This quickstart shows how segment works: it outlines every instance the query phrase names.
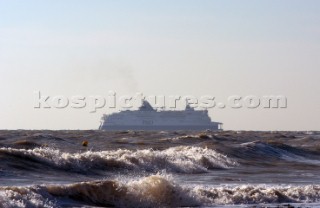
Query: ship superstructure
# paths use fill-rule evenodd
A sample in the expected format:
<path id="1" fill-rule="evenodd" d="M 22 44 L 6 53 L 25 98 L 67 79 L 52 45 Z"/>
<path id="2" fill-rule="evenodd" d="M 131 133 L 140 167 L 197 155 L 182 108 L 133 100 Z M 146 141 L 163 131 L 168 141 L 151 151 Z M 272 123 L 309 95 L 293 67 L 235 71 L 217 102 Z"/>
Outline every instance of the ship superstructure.
<path id="1" fill-rule="evenodd" d="M 207 110 L 196 110 L 188 105 L 187 105 L 185 110 L 173 111 L 165 111 L 167 110 L 158 111 L 151 106 L 145 99 L 142 104 L 138 110 L 130 111 L 131 110 L 122 111 L 108 115 L 104 114 L 101 120 L 100 130 L 162 130 L 166 131 L 175 130 L 222 130 L 222 123 L 216 122 L 212 122 L 209 116 Z"/>

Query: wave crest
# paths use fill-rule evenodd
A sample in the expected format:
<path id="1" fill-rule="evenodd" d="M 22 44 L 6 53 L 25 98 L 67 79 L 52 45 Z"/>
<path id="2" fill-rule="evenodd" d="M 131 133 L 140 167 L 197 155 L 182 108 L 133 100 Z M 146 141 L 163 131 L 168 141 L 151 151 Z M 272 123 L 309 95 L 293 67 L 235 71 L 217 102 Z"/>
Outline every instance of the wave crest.
<path id="1" fill-rule="evenodd" d="M 310 151 L 310 153 L 303 150 L 280 143 L 266 143 L 258 141 L 253 141 L 255 142 L 250 142 L 241 144 L 241 152 L 238 156 L 238 157 L 249 158 L 261 159 L 265 160 L 267 158 L 271 158 L 282 159 L 290 162 L 294 162 L 303 163 L 311 165 L 320 165 L 320 161 L 314 157 Z"/>
<path id="2" fill-rule="evenodd" d="M 211 149 L 196 147 L 180 146 L 178 147 L 174 147 L 163 150 L 157 150 L 147 149 L 134 151 L 121 149 L 112 151 L 99 151 L 95 152 L 91 151 L 87 151 L 82 153 L 67 153 L 48 148 L 36 148 L 27 150 L 25 149 L 0 148 L 0 153 L 3 153 L 41 163 L 52 165 L 59 168 L 77 171 L 86 171 L 89 169 L 101 169 L 105 170 L 117 168 L 124 169 L 133 169 L 151 171 L 167 170 L 172 172 L 193 173 L 197 173 L 206 172 L 211 169 L 220 168 L 228 168 L 237 165 L 237 163 L 226 156 L 219 153 Z"/>
<path id="3" fill-rule="evenodd" d="M 65 203 L 65 199 L 77 203 L 100 206 L 135 207 L 150 207 L 205 206 L 213 206 L 219 204 L 244 204 L 273 203 L 316 203 L 320 202 L 320 185 L 295 186 L 237 185 L 230 187 L 225 186 L 209 187 L 202 187 L 182 186 L 177 184 L 172 180 L 166 176 L 158 175 L 151 175 L 151 176 L 129 181 L 110 180 L 86 182 L 77 183 L 69 185 L 52 185 L 32 187 L 20 187 L 0 188 L 0 202 L 8 207 L 25 207 L 26 203 L 35 207 L 56 207 Z M 14 199 L 15 204 L 9 204 Z"/>

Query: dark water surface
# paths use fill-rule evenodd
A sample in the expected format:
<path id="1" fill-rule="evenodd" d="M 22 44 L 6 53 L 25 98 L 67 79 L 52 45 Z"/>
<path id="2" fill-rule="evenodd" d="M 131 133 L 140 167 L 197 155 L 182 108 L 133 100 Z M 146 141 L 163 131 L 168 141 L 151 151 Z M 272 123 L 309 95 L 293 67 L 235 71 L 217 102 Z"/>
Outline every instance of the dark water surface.
<path id="1" fill-rule="evenodd" d="M 9 130 L 0 132 L 0 207 L 159 207 L 320 207 L 320 132 L 253 132 L 248 131 L 196 132 L 154 132 L 132 131 L 111 132 L 97 131 L 43 131 Z M 81 146 L 84 139 L 89 142 L 87 147 Z"/>

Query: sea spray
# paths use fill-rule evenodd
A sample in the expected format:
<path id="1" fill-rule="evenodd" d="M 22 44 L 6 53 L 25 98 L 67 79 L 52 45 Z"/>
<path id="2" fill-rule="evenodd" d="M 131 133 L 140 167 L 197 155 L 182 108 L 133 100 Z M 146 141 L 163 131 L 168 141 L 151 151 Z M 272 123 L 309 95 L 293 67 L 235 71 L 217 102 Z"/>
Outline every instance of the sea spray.
<path id="1" fill-rule="evenodd" d="M 249 185 L 215 186 L 194 186 L 178 184 L 171 178 L 164 175 L 155 174 L 137 179 L 129 179 L 125 182 L 117 180 L 105 180 L 84 182 L 66 185 L 48 185 L 21 187 L 4 187 L 0 188 L 0 202 L 5 208 L 14 207 L 58 207 L 66 203 L 66 200 L 72 200 L 76 203 L 99 206 L 136 207 L 166 207 L 189 206 L 207 206 L 240 204 L 279 203 L 320 203 L 320 185 L 295 186 L 265 185 L 262 184 L 253 186 Z"/>

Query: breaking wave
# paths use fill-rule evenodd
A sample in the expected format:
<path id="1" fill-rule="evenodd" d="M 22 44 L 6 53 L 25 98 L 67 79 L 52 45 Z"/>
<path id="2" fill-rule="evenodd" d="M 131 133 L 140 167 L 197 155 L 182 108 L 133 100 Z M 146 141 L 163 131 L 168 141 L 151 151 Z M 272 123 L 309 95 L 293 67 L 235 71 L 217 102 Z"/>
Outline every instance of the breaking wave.
<path id="1" fill-rule="evenodd" d="M 100 181 L 84 182 L 67 185 L 54 185 L 21 187 L 6 187 L 0 188 L 0 202 L 5 208 L 14 207 L 57 207 L 65 205 L 68 203 L 77 203 L 100 206 L 133 207 L 158 207 L 197 206 L 213 206 L 219 204 L 247 204 L 270 203 L 316 203 L 320 202 L 320 185 L 292 186 L 242 185 L 209 187 L 197 186 L 183 186 L 175 183 L 169 176 L 155 175 L 151 176 L 133 180 L 126 181 L 116 180 L 106 180 Z"/>
<path id="2" fill-rule="evenodd" d="M 91 151 L 87 151 L 82 153 L 68 153 L 53 149 L 47 148 L 22 149 L 6 148 L 0 148 L 0 154 L 4 154 L 24 160 L 32 161 L 41 164 L 53 166 L 57 168 L 76 171 L 87 171 L 91 169 L 108 170 L 118 169 L 143 170 L 153 172 L 153 171 L 166 170 L 171 172 L 192 173 L 199 173 L 206 172 L 209 170 L 219 168 L 228 168 L 237 165 L 237 163 L 231 159 L 211 149 L 196 147 L 181 146 L 177 147 L 174 147 L 163 150 L 154 150 L 150 149 L 138 150 L 127 150 L 121 149 L 109 151 L 99 151 L 95 152 Z"/>

